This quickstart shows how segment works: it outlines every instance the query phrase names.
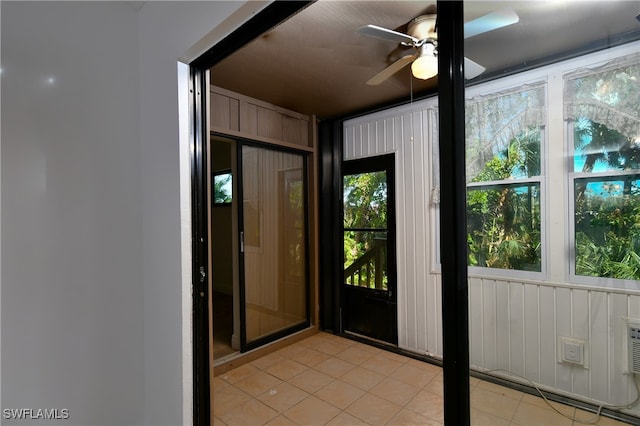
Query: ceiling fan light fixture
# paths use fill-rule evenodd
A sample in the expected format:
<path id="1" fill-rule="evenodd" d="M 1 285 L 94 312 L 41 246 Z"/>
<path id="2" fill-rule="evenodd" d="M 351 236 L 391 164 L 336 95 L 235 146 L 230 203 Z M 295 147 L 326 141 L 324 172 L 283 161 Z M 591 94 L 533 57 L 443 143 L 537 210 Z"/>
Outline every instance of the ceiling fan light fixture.
<path id="1" fill-rule="evenodd" d="M 420 47 L 420 56 L 414 60 L 411 66 L 413 76 L 418 79 L 427 80 L 437 75 L 438 71 L 438 62 L 434 45 L 430 43 L 426 43 Z"/>

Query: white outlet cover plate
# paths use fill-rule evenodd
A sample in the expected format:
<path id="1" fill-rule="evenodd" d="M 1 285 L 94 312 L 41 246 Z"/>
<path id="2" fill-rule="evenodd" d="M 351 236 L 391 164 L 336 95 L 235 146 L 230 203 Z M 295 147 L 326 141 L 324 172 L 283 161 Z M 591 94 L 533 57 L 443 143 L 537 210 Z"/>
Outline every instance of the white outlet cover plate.
<path id="1" fill-rule="evenodd" d="M 558 362 L 588 368 L 588 358 L 587 343 L 585 340 L 569 337 L 561 337 L 558 338 Z"/>
<path id="2" fill-rule="evenodd" d="M 581 343 L 572 341 L 565 340 L 563 343 L 563 361 L 571 362 L 582 365 L 583 363 L 584 345 Z"/>

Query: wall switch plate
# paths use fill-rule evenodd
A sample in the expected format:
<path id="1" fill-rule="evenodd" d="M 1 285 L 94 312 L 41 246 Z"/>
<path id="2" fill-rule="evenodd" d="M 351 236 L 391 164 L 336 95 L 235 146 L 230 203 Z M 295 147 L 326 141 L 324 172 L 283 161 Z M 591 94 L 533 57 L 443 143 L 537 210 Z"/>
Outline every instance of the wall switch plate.
<path id="1" fill-rule="evenodd" d="M 587 343 L 583 340 L 566 337 L 559 337 L 560 344 L 559 347 L 559 358 L 560 362 L 573 364 L 574 365 L 586 366 L 586 355 L 585 348 Z"/>

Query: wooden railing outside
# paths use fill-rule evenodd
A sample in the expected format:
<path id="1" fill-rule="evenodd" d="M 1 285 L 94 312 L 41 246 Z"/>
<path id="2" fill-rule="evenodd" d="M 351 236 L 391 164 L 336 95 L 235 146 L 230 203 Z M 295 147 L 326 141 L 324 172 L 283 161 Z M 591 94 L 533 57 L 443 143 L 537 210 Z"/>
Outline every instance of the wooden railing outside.
<path id="1" fill-rule="evenodd" d="M 344 274 L 345 284 L 350 285 L 381 290 L 385 290 L 386 284 L 384 281 L 384 251 L 386 244 L 386 239 L 374 239 L 372 248 L 366 252 L 359 258 L 354 261 L 349 267 L 345 269 Z"/>

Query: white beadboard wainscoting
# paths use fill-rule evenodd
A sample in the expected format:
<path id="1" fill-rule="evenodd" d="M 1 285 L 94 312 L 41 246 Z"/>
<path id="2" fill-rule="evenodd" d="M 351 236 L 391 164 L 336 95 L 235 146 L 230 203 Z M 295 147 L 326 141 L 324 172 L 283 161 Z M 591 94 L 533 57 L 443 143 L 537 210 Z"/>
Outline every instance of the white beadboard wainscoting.
<path id="1" fill-rule="evenodd" d="M 578 287 L 560 284 L 528 282 L 518 282 L 501 278 L 485 278 L 471 277 L 469 281 L 470 321 L 469 333 L 470 341 L 470 364 L 480 370 L 502 369 L 510 371 L 546 388 L 555 390 L 562 394 L 579 396 L 601 402 L 616 405 L 625 404 L 634 400 L 637 394 L 631 376 L 626 374 L 627 348 L 624 338 L 625 318 L 640 318 L 640 296 L 606 289 Z M 585 367 L 559 362 L 559 337 L 571 337 L 585 341 Z"/>
<path id="2" fill-rule="evenodd" d="M 490 371 L 499 369 L 523 376 L 547 390 L 588 402 L 615 405 L 627 404 L 637 398 L 631 375 L 627 374 L 626 318 L 640 319 L 640 291 L 580 285 L 562 282 L 567 270 L 556 270 L 546 273 L 544 279 L 522 279 L 469 275 L 470 343 L 470 361 L 472 368 L 505 377 L 504 373 Z M 433 170 L 432 160 L 437 144 L 437 97 L 347 120 L 344 124 L 344 160 L 395 153 L 396 181 L 398 328 L 399 348 L 442 358 L 442 327 L 441 278 L 436 254 L 438 239 L 436 207 L 438 199 L 430 193 L 438 185 L 437 170 Z M 559 361 L 559 340 L 563 337 L 584 341 L 585 367 Z M 552 71 L 536 70 L 534 77 L 517 77 L 541 79 L 555 85 L 562 73 L 555 66 Z M 559 257 L 568 255 L 565 247 L 551 247 L 546 254 L 554 265 L 563 262 Z M 548 120 L 555 127 L 551 136 L 562 141 L 564 129 L 557 125 L 559 117 L 553 116 Z M 557 111 L 558 98 L 550 98 L 549 115 Z M 549 213 L 567 215 L 561 207 Z M 638 407 L 626 413 L 640 416 Z M 523 379 L 511 376 L 513 380 L 526 383 Z M 491 86 L 499 87 L 499 81 L 492 81 Z M 442 230 L 442 237 L 446 239 L 446 230 Z M 554 222 L 568 222 L 563 218 Z"/>

